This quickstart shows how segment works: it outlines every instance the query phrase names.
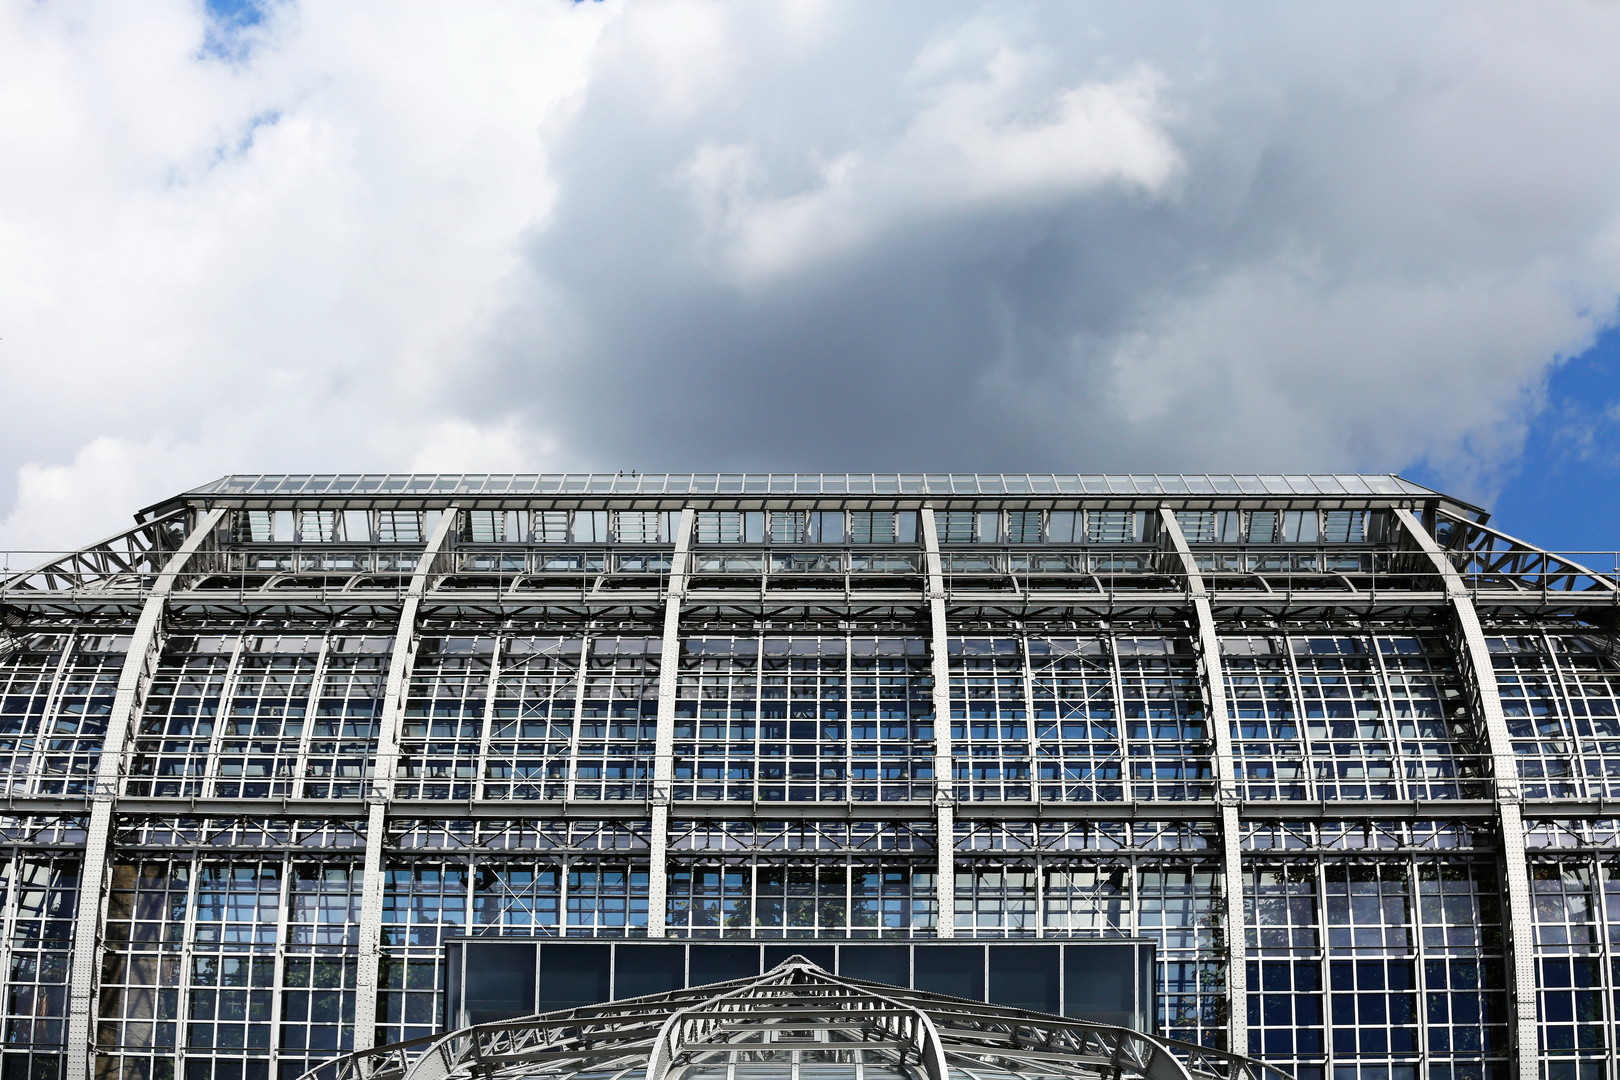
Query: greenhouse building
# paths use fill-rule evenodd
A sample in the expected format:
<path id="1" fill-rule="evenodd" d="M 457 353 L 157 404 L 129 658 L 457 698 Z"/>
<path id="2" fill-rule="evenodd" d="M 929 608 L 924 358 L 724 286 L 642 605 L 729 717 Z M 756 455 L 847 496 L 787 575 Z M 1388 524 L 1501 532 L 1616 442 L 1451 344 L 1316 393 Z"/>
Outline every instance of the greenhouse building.
<path id="1" fill-rule="evenodd" d="M 1293 1076 L 1301 1080 L 1620 1080 L 1620 620 L 1613 562 L 1573 561 L 1492 529 L 1483 510 L 1395 475 L 658 474 L 230 475 L 137 512 L 133 528 L 41 565 L 0 573 L 0 973 L 0 1080 L 293 1080 L 311 1070 L 330 1077 L 846 1080 Z"/>

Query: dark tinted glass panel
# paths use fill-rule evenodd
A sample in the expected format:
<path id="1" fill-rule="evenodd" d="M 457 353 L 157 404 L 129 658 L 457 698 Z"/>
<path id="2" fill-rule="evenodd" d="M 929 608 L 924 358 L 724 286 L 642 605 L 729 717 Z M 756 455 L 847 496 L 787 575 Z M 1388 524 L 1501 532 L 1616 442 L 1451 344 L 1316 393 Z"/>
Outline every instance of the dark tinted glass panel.
<path id="1" fill-rule="evenodd" d="M 870 980 L 902 987 L 910 986 L 910 968 L 909 946 L 846 945 L 842 948 L 840 974 L 853 978 Z"/>
<path id="2" fill-rule="evenodd" d="M 478 1024 L 531 1014 L 535 1008 L 535 945 L 520 943 L 475 943 L 466 946 L 469 952 L 466 974 L 466 1010 L 468 1023 Z"/>
<path id="3" fill-rule="evenodd" d="M 685 945 L 621 944 L 617 946 L 614 990 L 618 999 L 664 993 L 683 988 L 684 983 Z"/>
<path id="4" fill-rule="evenodd" d="M 1131 945 L 1088 945 L 1067 947 L 1065 980 L 1066 1014 L 1102 1023 L 1130 1026 L 1135 1018 L 1134 983 L 1135 948 Z"/>
<path id="5" fill-rule="evenodd" d="M 997 1004 L 1049 1013 L 1058 1013 L 1061 1009 L 1059 974 L 1060 960 L 1058 946 L 988 946 L 989 989 L 988 1000 Z M 1131 973 L 1129 963 L 1123 971 L 1128 979 Z"/>
<path id="6" fill-rule="evenodd" d="M 610 991 L 609 980 L 610 947 L 607 943 L 549 944 L 541 945 L 539 1000 L 539 1011 L 548 1011 L 578 1007 L 608 1000 Z"/>
<path id="7" fill-rule="evenodd" d="M 760 950 L 757 945 L 703 945 L 693 944 L 690 949 L 690 965 L 689 984 L 694 986 L 746 977 L 759 974 Z"/>
<path id="8" fill-rule="evenodd" d="M 446 950 L 446 984 L 447 992 L 446 1005 L 447 1027 L 456 1028 L 470 1022 L 462 1018 L 463 1000 L 462 975 L 464 948 L 461 944 L 450 944 Z"/>
<path id="9" fill-rule="evenodd" d="M 796 955 L 802 956 L 806 959 L 829 971 L 835 970 L 835 947 L 828 945 L 766 945 L 764 949 L 764 969 L 768 970 Z"/>
<path id="10" fill-rule="evenodd" d="M 984 950 L 981 946 L 920 945 L 915 947 L 914 958 L 916 989 L 976 1000 L 984 1000 Z"/>

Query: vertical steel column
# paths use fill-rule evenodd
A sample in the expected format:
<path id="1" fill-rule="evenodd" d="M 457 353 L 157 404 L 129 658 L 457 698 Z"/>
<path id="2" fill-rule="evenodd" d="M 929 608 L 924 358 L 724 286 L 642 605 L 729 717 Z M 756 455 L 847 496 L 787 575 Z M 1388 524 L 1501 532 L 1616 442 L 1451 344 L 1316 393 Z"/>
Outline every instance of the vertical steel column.
<path id="1" fill-rule="evenodd" d="M 650 828 L 648 898 L 648 937 L 656 938 L 666 937 L 668 823 L 673 774 L 673 744 L 680 652 L 679 632 L 681 608 L 686 594 L 687 562 L 695 514 L 691 507 L 683 507 L 678 518 L 665 610 L 661 656 L 653 784 L 649 799 Z"/>
<path id="2" fill-rule="evenodd" d="M 69 988 L 67 1080 L 87 1080 L 94 1051 L 91 1040 L 101 961 L 101 941 L 111 825 L 124 767 L 125 750 L 132 721 L 140 711 L 161 649 L 161 626 L 167 599 L 186 563 L 218 525 L 226 512 L 221 508 L 206 512 L 160 572 L 145 600 L 122 667 L 99 758 L 84 849 Z"/>
<path id="3" fill-rule="evenodd" d="M 1170 539 L 1187 580 L 1187 589 L 1197 621 L 1197 649 L 1207 705 L 1207 716 L 1214 747 L 1213 771 L 1217 787 L 1216 796 L 1221 818 L 1221 851 L 1224 888 L 1224 915 L 1227 933 L 1228 1050 L 1238 1054 L 1248 1054 L 1246 963 L 1246 931 L 1243 900 L 1244 883 L 1241 858 L 1240 796 L 1236 775 L 1219 640 L 1208 591 L 1172 509 L 1160 507 L 1161 526 Z"/>
<path id="4" fill-rule="evenodd" d="M 577 665 L 573 704 L 572 721 L 567 755 L 566 802 L 572 802 L 577 796 L 577 780 L 579 769 L 579 753 L 583 708 L 587 690 L 587 676 L 590 652 L 593 642 L 592 630 L 588 628 L 581 633 L 580 650 Z"/>
<path id="5" fill-rule="evenodd" d="M 401 722 L 405 705 L 407 680 L 414 660 L 417 615 L 432 575 L 433 567 L 459 517 L 459 507 L 447 507 L 418 560 L 404 598 L 392 650 L 380 722 L 377 752 L 368 801 L 366 844 L 363 874 L 354 1027 L 354 1050 L 370 1049 L 374 1045 L 380 956 L 381 919 L 384 896 L 384 849 L 387 817 L 397 767 Z"/>
<path id="6" fill-rule="evenodd" d="M 936 895 L 936 937 L 955 937 L 954 910 L 954 782 L 946 604 L 946 594 L 933 506 L 925 504 L 920 511 L 920 529 L 924 540 L 927 577 L 926 597 L 930 612 L 935 747 L 934 776 L 937 868 Z"/>
<path id="7" fill-rule="evenodd" d="M 1429 558 L 1443 580 L 1448 603 L 1455 621 L 1459 671 L 1472 695 L 1476 715 L 1482 721 L 1492 761 L 1493 781 L 1507 890 L 1508 946 L 1511 960 L 1514 1076 L 1530 1079 L 1538 1075 L 1537 998 L 1535 978 L 1534 935 L 1518 766 L 1505 720 L 1498 685 L 1482 629 L 1467 583 L 1436 541 L 1407 509 L 1397 508 L 1394 513 L 1414 543 Z"/>

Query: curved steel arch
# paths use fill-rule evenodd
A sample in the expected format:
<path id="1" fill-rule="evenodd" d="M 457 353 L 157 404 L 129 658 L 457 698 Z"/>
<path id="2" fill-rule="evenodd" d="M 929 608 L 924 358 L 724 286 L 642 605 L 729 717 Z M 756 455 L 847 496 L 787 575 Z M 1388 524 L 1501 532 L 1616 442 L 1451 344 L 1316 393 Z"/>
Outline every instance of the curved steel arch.
<path id="1" fill-rule="evenodd" d="M 1122 1028 L 836 976 L 797 955 L 761 976 L 471 1027 L 443 1035 L 351 1054 L 310 1070 L 301 1080 L 560 1080 L 696 1080 L 699 1076 L 731 1080 L 763 1073 L 798 1078 L 800 1065 L 812 1065 L 817 1080 L 1097 1080 L 1132 1077 L 1148 1080 L 1290 1080 L 1286 1072 L 1250 1059 Z"/>

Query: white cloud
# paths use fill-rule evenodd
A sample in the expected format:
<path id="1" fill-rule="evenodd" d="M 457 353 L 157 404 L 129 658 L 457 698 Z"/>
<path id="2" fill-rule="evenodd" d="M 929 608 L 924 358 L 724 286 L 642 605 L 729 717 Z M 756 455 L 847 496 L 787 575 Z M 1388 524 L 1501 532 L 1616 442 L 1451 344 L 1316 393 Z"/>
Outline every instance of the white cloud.
<path id="1" fill-rule="evenodd" d="M 1551 363 L 1584 347 L 1620 297 L 1620 10 L 1585 4 L 1222 6 L 610 3 L 504 0 L 473 6 L 277 1 L 247 30 L 211 25 L 199 1 L 0 0 L 0 546 L 60 546 L 114 530 L 144 502 L 229 470 L 609 468 L 1398 468 L 1428 459 L 1474 492 L 1487 492 L 1514 451 Z"/>
<path id="2" fill-rule="evenodd" d="M 702 143 L 676 173 L 689 189 L 733 279 L 739 284 L 792 271 L 878 240 L 883 234 L 943 215 L 1012 204 L 1040 208 L 1112 183 L 1156 197 L 1164 194 L 1182 162 L 1161 127 L 1160 78 L 1147 68 L 1111 82 L 1087 81 L 1055 91 L 1030 83 L 1040 59 L 1005 46 L 959 70 L 943 58 L 960 52 L 961 30 L 950 41 L 932 46 L 916 66 L 933 76 L 911 91 L 916 112 L 893 140 L 850 149 L 815 165 L 812 187 L 777 196 L 754 147 Z"/>
<path id="3" fill-rule="evenodd" d="M 448 21 L 425 5 L 391 5 L 386 13 L 336 5 L 276 6 L 237 62 L 204 51 L 207 22 L 199 4 L 158 0 L 148 5 L 7 3 L 0 12 L 0 255 L 0 517 L 0 543 L 73 542 L 88 522 L 108 532 L 144 499 L 229 471 L 464 464 L 472 442 L 507 468 L 522 464 L 534 440 L 442 434 L 473 423 L 441 405 L 496 313 L 513 303 L 512 283 L 524 276 L 517 239 L 546 220 L 554 200 L 540 128 L 561 121 L 584 82 L 591 46 L 612 13 L 592 4 L 483 4 Z"/>

